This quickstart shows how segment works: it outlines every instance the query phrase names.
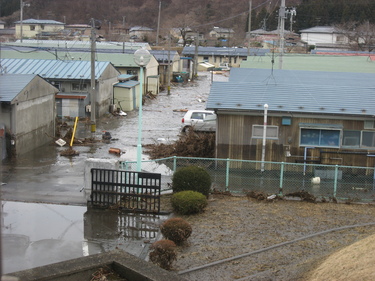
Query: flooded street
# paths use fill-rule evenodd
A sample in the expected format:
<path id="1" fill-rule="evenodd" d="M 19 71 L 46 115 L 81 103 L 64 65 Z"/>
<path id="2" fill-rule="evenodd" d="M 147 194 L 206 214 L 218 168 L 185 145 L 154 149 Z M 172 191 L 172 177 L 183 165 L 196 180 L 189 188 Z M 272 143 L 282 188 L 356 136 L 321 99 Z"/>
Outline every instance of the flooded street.
<path id="1" fill-rule="evenodd" d="M 157 239 L 159 222 L 166 220 L 166 216 L 144 215 L 123 215 L 108 211 L 88 210 L 85 193 L 83 193 L 85 161 L 89 158 L 111 159 L 135 161 L 138 137 L 138 111 L 127 112 L 127 116 L 114 116 L 110 114 L 98 120 L 94 137 L 101 140 L 103 132 L 109 132 L 113 139 L 108 143 L 99 142 L 91 146 L 72 146 L 80 155 L 72 157 L 60 156 L 60 152 L 67 148 L 53 145 L 43 147 L 22 156 L 13 163 L 3 163 L 0 171 L 2 204 L 2 245 L 3 274 L 78 257 L 112 250 L 119 248 L 140 257 L 145 258 L 147 246 Z M 177 140 L 181 127 L 181 119 L 184 114 L 183 109 L 204 109 L 210 88 L 211 78 L 210 73 L 199 73 L 198 79 L 193 82 L 172 85 L 170 96 L 164 90 L 154 99 L 147 99 L 143 107 L 142 122 L 142 145 L 160 142 L 172 142 Z M 87 125 L 81 124 L 76 138 L 92 137 Z M 120 156 L 109 153 L 109 148 L 118 148 L 125 153 Z M 220 75 L 213 75 L 213 81 L 226 81 L 227 77 Z M 143 154 L 142 158 L 147 160 L 147 155 Z"/>

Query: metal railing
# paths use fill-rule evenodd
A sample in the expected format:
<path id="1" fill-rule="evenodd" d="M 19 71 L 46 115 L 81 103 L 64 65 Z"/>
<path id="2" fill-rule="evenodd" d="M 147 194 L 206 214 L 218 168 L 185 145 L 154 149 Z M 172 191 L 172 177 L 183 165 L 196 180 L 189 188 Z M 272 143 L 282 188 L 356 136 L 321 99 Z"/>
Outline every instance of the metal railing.
<path id="1" fill-rule="evenodd" d="M 262 192 L 266 194 L 286 195 L 300 191 L 305 191 L 318 198 L 325 199 L 329 198 L 343 200 L 350 202 L 375 202 L 375 183 L 374 168 L 368 167 L 363 167 L 301 163 L 274 162 L 230 159 L 201 158 L 179 157 L 175 156 L 161 159 L 142 161 L 142 171 L 161 173 L 161 184 L 162 192 L 171 188 L 173 174 L 178 168 L 193 165 L 201 166 L 206 169 L 211 176 L 212 182 L 212 189 L 219 191 L 228 191 L 232 193 L 241 193 L 245 194 L 251 191 L 255 191 Z M 136 170 L 136 161 L 127 161 L 121 163 L 121 168 L 125 170 Z M 261 171 L 263 165 L 265 171 Z"/>
<path id="2" fill-rule="evenodd" d="M 91 173 L 92 182 L 91 189 L 91 205 L 99 207 L 107 207 L 105 208 L 116 206 L 122 210 L 135 212 L 156 213 L 160 213 L 161 175 L 157 173 L 137 172 L 120 170 L 100 169 L 92 168 Z"/>

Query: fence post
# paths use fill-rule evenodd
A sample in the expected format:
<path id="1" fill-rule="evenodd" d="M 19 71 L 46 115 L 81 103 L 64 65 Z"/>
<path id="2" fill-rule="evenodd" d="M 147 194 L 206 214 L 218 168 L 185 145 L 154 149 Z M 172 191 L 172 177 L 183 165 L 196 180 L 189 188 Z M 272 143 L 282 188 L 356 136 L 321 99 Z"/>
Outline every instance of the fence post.
<path id="1" fill-rule="evenodd" d="M 229 172 L 230 160 L 231 159 L 227 158 L 226 165 L 226 191 L 228 191 L 229 187 Z"/>
<path id="2" fill-rule="evenodd" d="M 176 165 L 177 157 L 175 156 L 173 156 L 173 172 L 177 171 L 176 170 L 177 164 Z"/>
<path id="3" fill-rule="evenodd" d="M 334 180 L 334 190 L 333 197 L 336 198 L 337 189 L 338 173 L 338 165 L 335 165 L 335 169 Z"/>
<path id="4" fill-rule="evenodd" d="M 281 197 L 283 193 L 282 189 L 283 191 L 283 180 L 284 166 L 284 162 L 281 162 L 280 175 L 280 181 L 279 190 L 279 194 Z"/>

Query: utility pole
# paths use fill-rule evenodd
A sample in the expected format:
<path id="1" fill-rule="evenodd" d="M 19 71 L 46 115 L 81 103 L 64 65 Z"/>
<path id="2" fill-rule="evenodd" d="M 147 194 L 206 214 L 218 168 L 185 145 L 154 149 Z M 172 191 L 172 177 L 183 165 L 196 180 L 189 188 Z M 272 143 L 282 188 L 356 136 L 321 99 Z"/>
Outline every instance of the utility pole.
<path id="1" fill-rule="evenodd" d="M 123 53 L 125 53 L 125 35 L 126 31 L 125 26 L 125 18 L 127 17 L 123 16 L 123 33 L 124 31 L 123 38 Z"/>
<path id="2" fill-rule="evenodd" d="M 156 46 L 158 46 L 159 39 L 159 35 L 160 21 L 161 5 L 161 0 L 159 0 L 159 5 L 158 20 L 157 30 L 156 41 Z"/>
<path id="3" fill-rule="evenodd" d="M 199 32 L 197 32 L 196 36 L 195 45 L 195 49 L 194 62 L 194 66 L 193 77 L 191 78 L 195 79 L 196 75 L 197 77 L 198 67 L 198 53 L 199 37 Z"/>
<path id="4" fill-rule="evenodd" d="M 23 5 L 23 0 L 20 0 L 20 41 L 22 44 L 23 40 L 23 9 L 24 3 Z"/>
<path id="5" fill-rule="evenodd" d="M 293 27 L 292 29 L 293 23 L 293 16 L 296 16 L 296 8 L 295 10 L 294 6 L 290 12 L 290 32 L 293 32 Z"/>
<path id="6" fill-rule="evenodd" d="M 251 28 L 251 22 L 252 18 L 251 20 L 252 4 L 252 0 L 250 0 L 249 3 L 249 8 L 248 25 L 248 54 L 246 55 L 250 56 L 250 40 L 251 34 L 250 36 Z"/>
<path id="7" fill-rule="evenodd" d="M 96 128 L 96 97 L 95 76 L 95 60 L 96 44 L 96 40 L 95 23 L 94 19 L 91 19 L 91 25 L 92 23 L 91 32 L 91 82 L 90 86 L 91 92 L 90 90 L 91 110 L 91 132 L 95 134 Z"/>
<path id="8" fill-rule="evenodd" d="M 23 8 L 24 6 L 28 6 L 29 8 L 30 4 L 28 3 L 24 3 L 23 0 L 20 0 L 20 41 L 22 44 L 23 40 Z"/>
<path id="9" fill-rule="evenodd" d="M 280 51 L 279 58 L 279 69 L 282 69 L 283 65 L 283 61 L 284 45 L 284 38 L 285 20 L 285 0 L 282 0 L 281 6 L 279 12 L 279 30 L 280 44 L 279 53 Z"/>
<path id="10" fill-rule="evenodd" d="M 170 83 L 171 79 L 170 75 L 171 71 L 170 52 L 171 46 L 171 37 L 169 34 L 168 39 L 168 71 L 167 69 L 168 75 L 168 79 L 167 94 L 170 95 Z"/>

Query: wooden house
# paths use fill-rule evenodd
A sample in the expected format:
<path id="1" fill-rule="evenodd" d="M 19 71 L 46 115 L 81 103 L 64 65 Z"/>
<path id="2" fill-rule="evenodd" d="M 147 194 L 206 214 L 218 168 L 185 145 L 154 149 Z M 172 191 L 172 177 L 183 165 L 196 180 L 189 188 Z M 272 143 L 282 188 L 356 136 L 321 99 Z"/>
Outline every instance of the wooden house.
<path id="1" fill-rule="evenodd" d="M 375 152 L 375 78 L 373 73 L 328 72 L 316 71 L 256 69 L 241 69 L 237 68 L 231 70 L 229 82 L 213 82 L 206 108 L 215 111 L 217 115 L 216 150 L 216 157 L 223 158 L 257 160 L 262 160 L 264 123 L 266 123 L 266 136 L 265 161 L 300 163 L 317 163 L 333 165 L 363 166 L 374 167 L 375 160 L 373 156 Z M 266 111 L 264 105 L 269 105 Z"/>

